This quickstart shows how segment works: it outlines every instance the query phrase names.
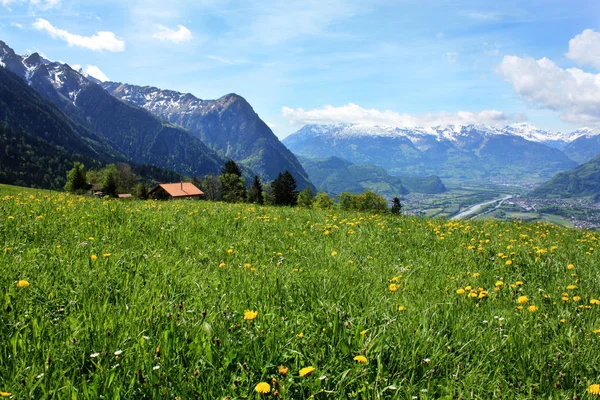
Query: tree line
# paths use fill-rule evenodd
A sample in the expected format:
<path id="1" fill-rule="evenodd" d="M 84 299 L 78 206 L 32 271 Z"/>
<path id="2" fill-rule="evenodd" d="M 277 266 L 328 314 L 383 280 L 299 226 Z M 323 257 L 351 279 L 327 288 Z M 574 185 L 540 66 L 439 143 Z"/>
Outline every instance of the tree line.
<path id="1" fill-rule="evenodd" d="M 324 192 L 313 193 L 312 189 L 308 186 L 302 191 L 297 191 L 297 182 L 291 173 L 287 170 L 279 174 L 277 178 L 269 184 L 263 184 L 259 177 L 255 175 L 251 185 L 247 187 L 242 171 L 235 161 L 230 160 L 225 163 L 220 175 L 207 175 L 203 179 L 195 177 L 189 181 L 201 189 L 205 195 L 205 200 L 212 201 L 221 201 L 233 203 L 246 203 L 262 205 L 287 206 L 296 206 L 309 209 L 330 209 L 337 208 L 356 211 L 400 214 L 402 205 L 398 197 L 393 199 L 391 207 L 388 207 L 388 201 L 382 196 L 370 190 L 366 190 L 362 193 L 356 194 L 345 192 L 337 196 L 337 200 Z M 119 193 L 130 193 L 138 199 L 147 199 L 150 188 L 127 164 L 111 164 L 100 170 L 86 171 L 82 163 L 76 162 L 73 168 L 67 174 L 67 182 L 64 188 L 68 192 L 83 194 L 93 185 L 100 187 L 104 195 L 117 198 Z"/>

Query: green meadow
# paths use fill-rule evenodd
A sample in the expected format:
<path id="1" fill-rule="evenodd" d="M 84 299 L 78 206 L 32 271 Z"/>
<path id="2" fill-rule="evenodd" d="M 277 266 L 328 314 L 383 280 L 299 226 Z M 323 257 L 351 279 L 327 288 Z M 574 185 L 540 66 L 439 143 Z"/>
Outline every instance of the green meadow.
<path id="1" fill-rule="evenodd" d="M 204 399 L 380 399 L 532 399 L 581 399 L 594 397 L 600 382 L 600 300 L 598 233 L 535 223 L 484 221 L 455 221 L 397 216 L 189 201 L 117 201 L 2 186 L 0 190 L 0 315 L 0 395 L 20 399 L 120 399 L 129 398 Z"/>

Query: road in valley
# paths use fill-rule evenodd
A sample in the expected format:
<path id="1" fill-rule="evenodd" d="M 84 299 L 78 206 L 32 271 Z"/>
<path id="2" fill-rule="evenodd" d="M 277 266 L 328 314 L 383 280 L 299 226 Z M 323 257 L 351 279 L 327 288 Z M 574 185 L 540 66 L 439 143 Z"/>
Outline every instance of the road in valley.
<path id="1" fill-rule="evenodd" d="M 500 207 L 503 202 L 513 197 L 512 195 L 508 195 L 504 197 L 499 199 L 497 199 L 481 203 L 474 205 L 454 216 L 450 219 L 453 220 L 462 219 L 470 215 L 474 214 L 482 208 L 490 204 L 499 203 L 496 208 Z"/>

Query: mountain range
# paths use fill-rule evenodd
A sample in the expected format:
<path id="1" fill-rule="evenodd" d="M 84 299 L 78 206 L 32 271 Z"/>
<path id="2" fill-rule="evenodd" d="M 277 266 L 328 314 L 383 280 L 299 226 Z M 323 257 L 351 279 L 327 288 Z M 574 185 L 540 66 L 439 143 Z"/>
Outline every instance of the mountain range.
<path id="1" fill-rule="evenodd" d="M 538 129 L 528 124 L 515 124 L 502 127 L 493 127 L 485 125 L 451 125 L 432 128 L 396 128 L 350 124 L 333 124 L 329 125 L 307 125 L 283 140 L 284 144 L 297 155 L 312 158 L 340 157 L 356 164 L 370 164 L 382 167 L 392 175 L 438 175 L 442 180 L 459 181 L 480 181 L 500 183 L 542 183 L 558 173 L 576 167 L 579 163 L 571 159 L 567 153 L 574 154 L 582 149 L 576 143 L 593 141 L 599 137 L 589 130 L 582 130 L 567 134 L 555 133 Z"/>
<path id="2" fill-rule="evenodd" d="M 281 171 L 289 170 L 296 179 L 300 190 L 308 185 L 314 188 L 294 155 L 282 144 L 242 97 L 232 94 L 215 101 L 201 101 L 190 95 L 179 94 L 181 98 L 196 104 L 201 103 L 207 107 L 204 114 L 188 114 L 182 102 L 176 109 L 173 100 L 169 102 L 171 108 L 163 113 L 159 112 L 158 103 L 153 103 L 152 112 L 140 106 L 146 105 L 122 100 L 116 95 L 124 91 L 117 90 L 127 87 L 129 91 L 142 91 L 146 89 L 128 85 L 105 85 L 108 90 L 101 86 L 98 80 L 72 68 L 68 65 L 47 60 L 36 53 L 28 56 L 19 56 L 7 45 L 0 40 L 0 65 L 18 76 L 45 98 L 51 101 L 55 106 L 75 123 L 85 128 L 105 145 L 131 162 L 157 165 L 188 176 L 200 176 L 220 173 L 226 159 L 233 159 L 241 164 L 250 176 L 256 172 L 266 180 L 274 179 Z M 161 91 L 163 97 L 169 95 L 177 96 L 174 91 Z M 193 127 L 194 134 L 181 125 Z"/>
<path id="3" fill-rule="evenodd" d="M 537 188 L 529 196 L 533 198 L 544 198 L 548 199 L 557 198 L 563 199 L 568 198 L 588 198 L 595 202 L 600 202 L 600 153 L 591 160 L 569 171 L 559 173 L 550 180 Z"/>
<path id="4" fill-rule="evenodd" d="M 308 173 L 318 190 L 327 192 L 333 195 L 337 195 L 343 192 L 360 193 L 367 189 L 374 191 L 388 198 L 398 197 L 413 192 L 428 194 L 436 194 L 445 192 L 446 188 L 437 176 L 423 177 L 406 177 L 390 176 L 383 168 L 371 165 L 357 165 L 337 157 L 332 157 L 325 159 L 312 159 L 299 157 L 300 162 Z"/>

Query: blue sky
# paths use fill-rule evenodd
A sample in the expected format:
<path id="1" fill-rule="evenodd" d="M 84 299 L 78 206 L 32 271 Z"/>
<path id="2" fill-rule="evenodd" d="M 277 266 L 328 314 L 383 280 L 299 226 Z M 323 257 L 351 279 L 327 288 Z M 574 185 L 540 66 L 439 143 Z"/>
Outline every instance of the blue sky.
<path id="1" fill-rule="evenodd" d="M 525 120 L 541 128 L 566 131 L 585 126 L 600 127 L 600 1 L 519 0 L 491 1 L 328 0 L 314 1 L 223 0 L 171 1 L 144 0 L 91 2 L 64 0 L 0 0 L 0 38 L 22 55 L 37 51 L 49 58 L 102 71 L 111 80 L 189 92 L 203 99 L 214 99 L 233 91 L 245 97 L 281 138 L 307 123 L 350 122 L 387 125 L 430 125 L 448 123 L 478 122 L 501 124 Z"/>

